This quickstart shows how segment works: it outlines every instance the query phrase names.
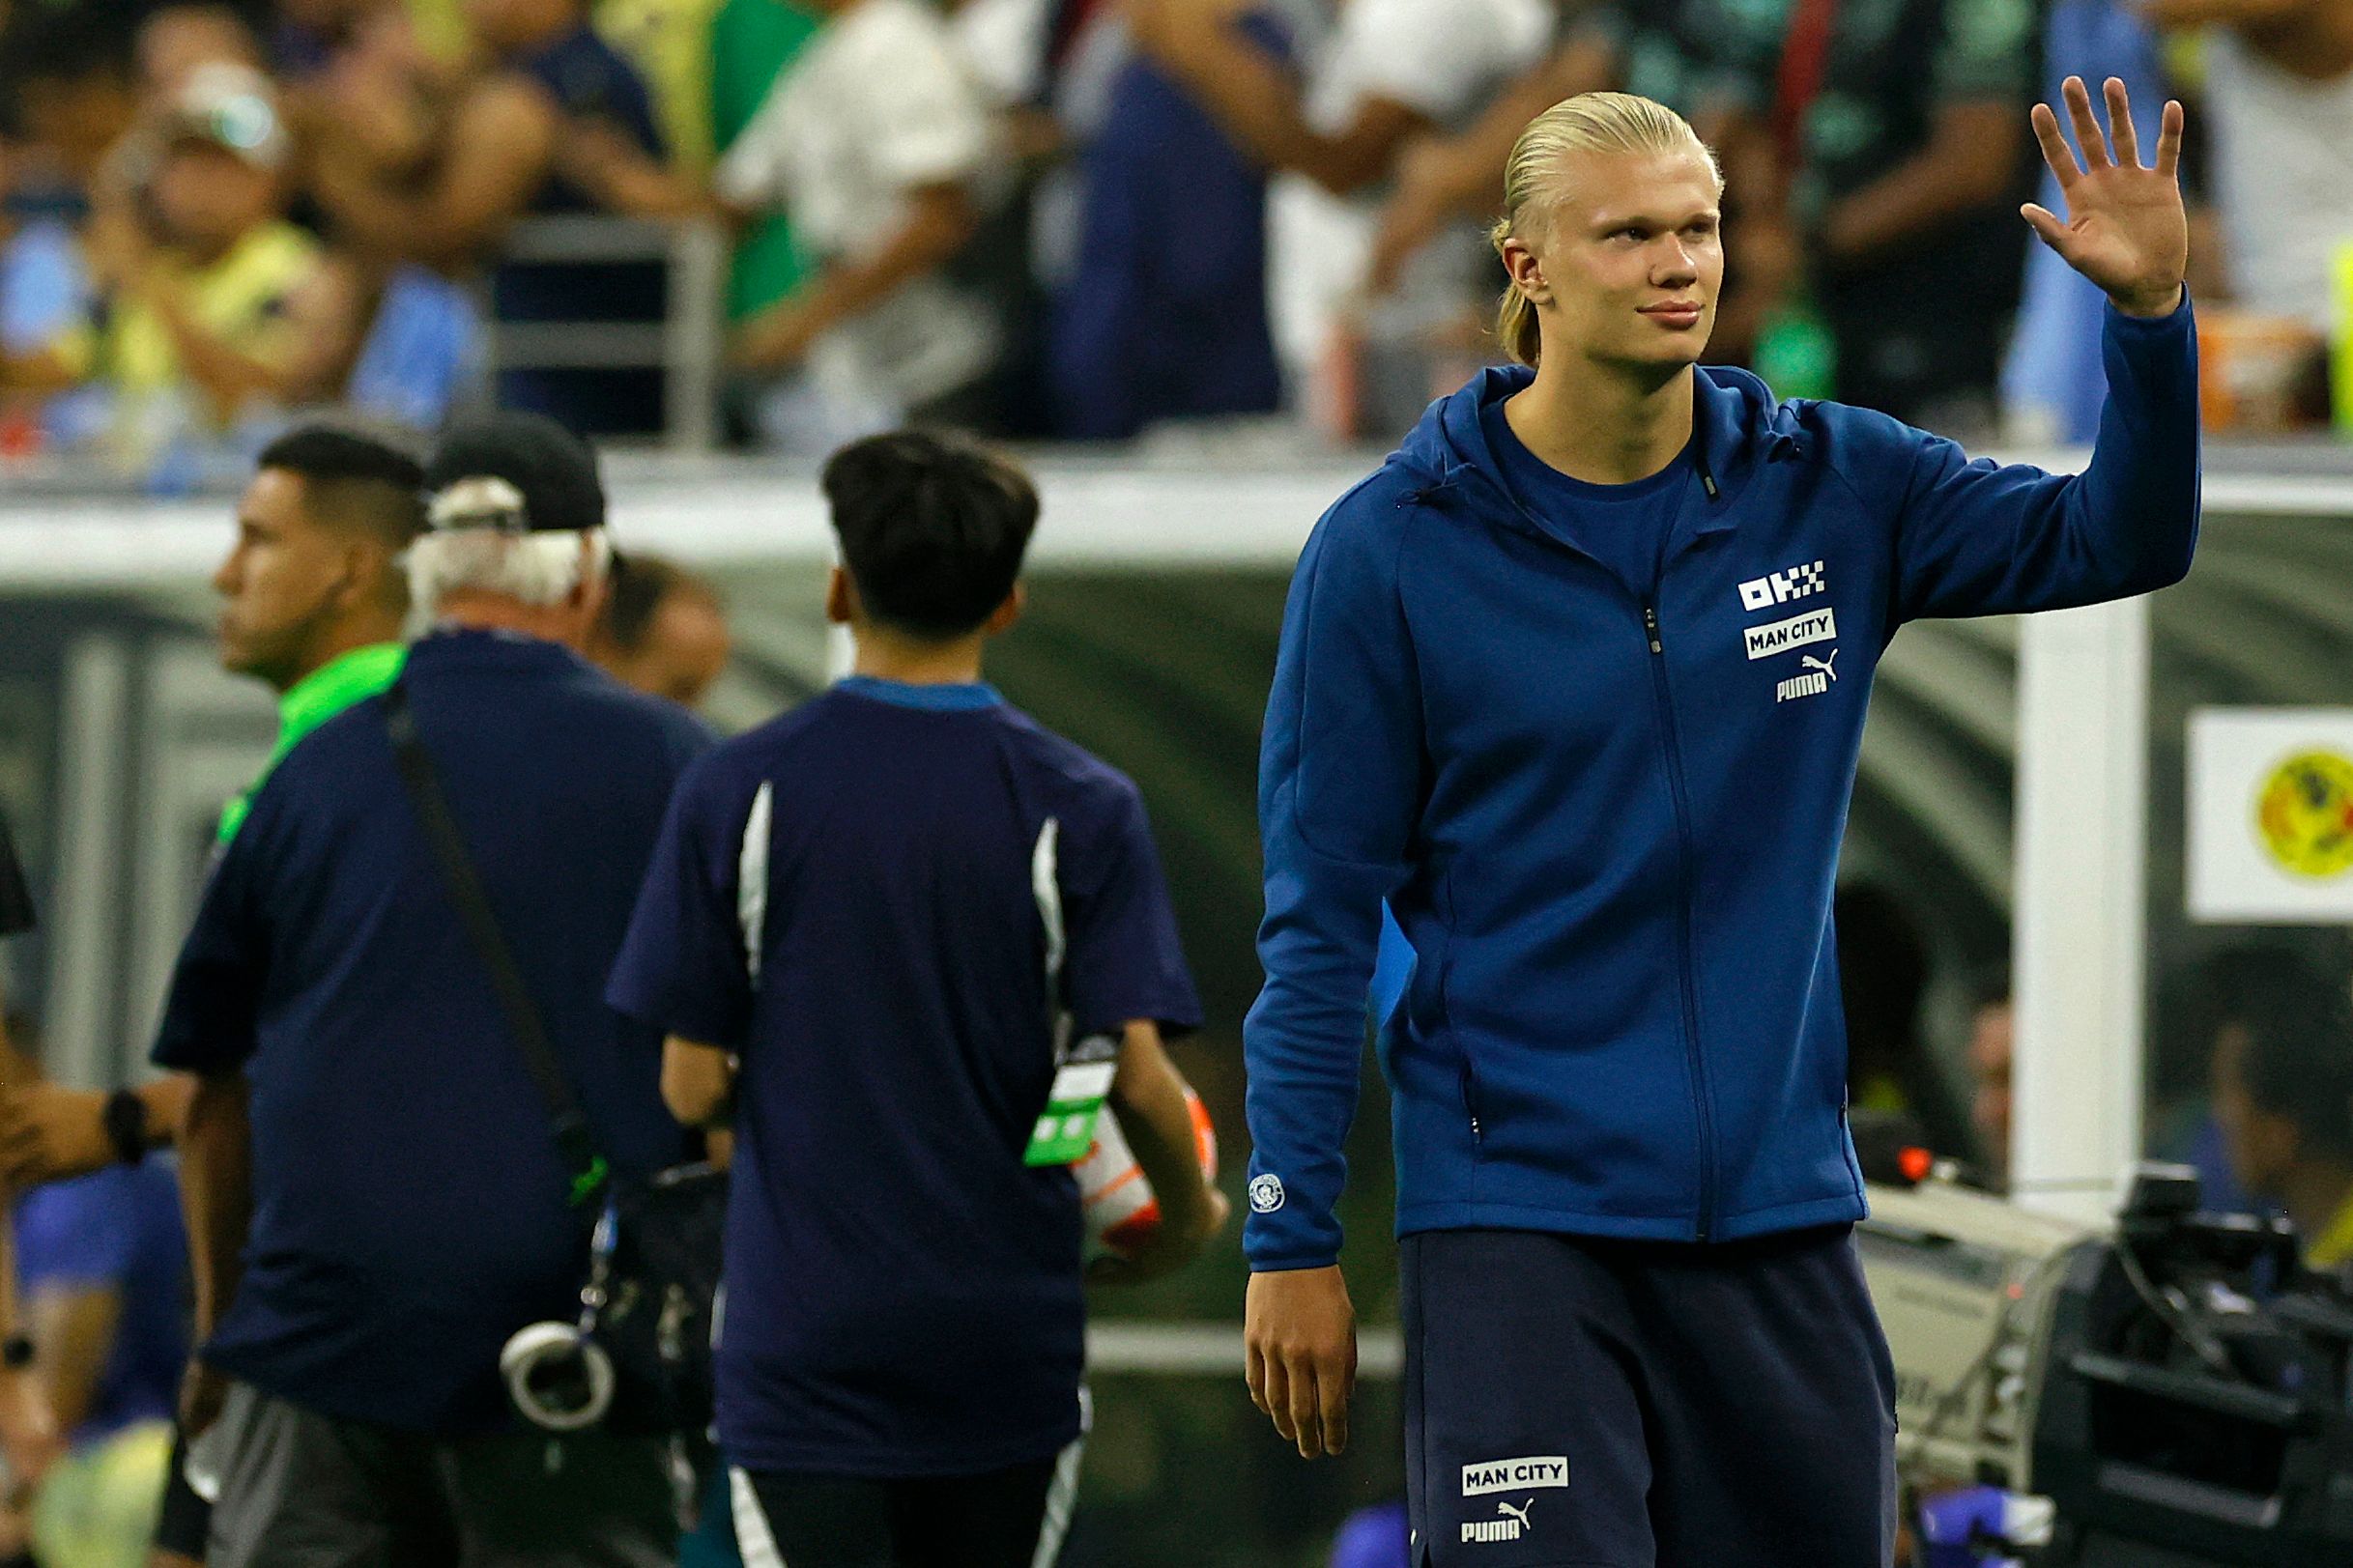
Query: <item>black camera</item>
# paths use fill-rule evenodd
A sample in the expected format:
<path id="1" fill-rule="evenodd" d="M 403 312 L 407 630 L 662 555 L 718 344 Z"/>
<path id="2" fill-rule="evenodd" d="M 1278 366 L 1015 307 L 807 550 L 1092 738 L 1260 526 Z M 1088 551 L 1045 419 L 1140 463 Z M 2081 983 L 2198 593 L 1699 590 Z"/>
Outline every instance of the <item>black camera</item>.
<path id="1" fill-rule="evenodd" d="M 2353 1563 L 2353 1280 L 2305 1269 L 2286 1220 L 2200 1212 L 2196 1174 L 2186 1166 L 2142 1165 L 2112 1237 L 2081 1242 L 2067 1255 L 2055 1300 L 2032 1444 L 2033 1490 L 2055 1504 L 2056 1530 L 2035 1562 L 2054 1568 L 2223 1568 L 2223 1564 L 2311 1568 Z"/>

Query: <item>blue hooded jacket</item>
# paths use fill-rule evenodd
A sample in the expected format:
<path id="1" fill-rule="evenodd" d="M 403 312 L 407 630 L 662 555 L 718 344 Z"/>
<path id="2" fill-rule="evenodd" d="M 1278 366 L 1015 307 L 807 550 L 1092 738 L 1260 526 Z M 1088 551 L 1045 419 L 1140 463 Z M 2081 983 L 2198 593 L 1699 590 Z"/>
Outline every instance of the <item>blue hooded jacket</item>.
<path id="1" fill-rule="evenodd" d="M 1745 371 L 1697 372 L 1693 473 L 1677 505 L 1655 595 L 1645 601 L 1583 547 L 1601 516 L 1534 514 L 1504 484 L 1479 412 L 1529 384 L 1527 370 L 1488 371 L 1431 409 L 1398 452 L 1333 507 L 1310 535 L 1292 583 L 1263 738 L 1260 800 L 1267 906 L 1259 943 L 1267 983 L 1245 1026 L 1252 1156 L 1246 1249 L 1255 1269 L 1319 1267 L 1337 1261 L 1344 1137 L 1355 1108 L 1365 1000 L 1386 898 L 1418 957 L 1380 1043 L 1393 1096 L 1399 1232 L 1485 1227 L 1647 1239 L 1729 1240 L 1863 1216 L 1863 1186 L 1845 1122 L 1846 1043 L 1830 923 L 1833 882 L 1876 661 L 1905 620 L 2051 610 L 2144 593 L 2181 579 L 2195 550 L 2200 487 L 2194 325 L 2188 302 L 2162 320 L 2107 315 L 2109 398 L 2092 462 L 2080 477 L 1969 461 L 1957 445 L 1873 412 L 1830 403 L 1780 402 Z"/>

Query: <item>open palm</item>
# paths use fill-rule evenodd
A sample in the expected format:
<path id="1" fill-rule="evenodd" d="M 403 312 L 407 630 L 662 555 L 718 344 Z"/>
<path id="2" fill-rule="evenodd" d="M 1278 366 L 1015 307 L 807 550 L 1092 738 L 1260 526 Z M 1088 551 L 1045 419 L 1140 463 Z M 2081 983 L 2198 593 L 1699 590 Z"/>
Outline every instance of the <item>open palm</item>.
<path id="1" fill-rule="evenodd" d="M 2168 100 L 2163 111 L 2154 169 L 2141 166 L 2125 84 L 2111 76 L 2103 86 L 2113 140 L 2101 131 L 2083 79 L 2070 75 L 2061 92 L 2084 160 L 2079 163 L 2050 104 L 2036 104 L 2031 113 L 2032 126 L 2068 211 L 2065 222 L 2038 204 L 2026 203 L 2021 211 L 2035 232 L 2074 269 L 2103 289 L 2122 311 L 2144 316 L 2166 315 L 2177 305 L 2187 262 L 2187 219 L 2176 175 L 2185 122 L 2181 103 Z"/>

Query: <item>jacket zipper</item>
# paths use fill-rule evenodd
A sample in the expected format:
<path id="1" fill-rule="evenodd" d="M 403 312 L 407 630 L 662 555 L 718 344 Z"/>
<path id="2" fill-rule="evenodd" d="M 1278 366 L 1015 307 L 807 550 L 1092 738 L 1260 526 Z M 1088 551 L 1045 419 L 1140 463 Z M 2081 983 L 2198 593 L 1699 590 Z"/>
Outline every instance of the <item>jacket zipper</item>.
<path id="1" fill-rule="evenodd" d="M 1710 1094 L 1699 1035 L 1692 971 L 1693 959 L 1691 867 L 1695 858 L 1676 725 L 1657 613 L 1653 603 L 1643 604 L 1644 625 L 1653 662 L 1654 692 L 1662 726 L 1679 842 L 1679 976 L 1685 1044 L 1696 1096 L 1701 1167 L 1701 1201 L 1696 1240 L 1706 1243 L 1713 1231 L 1716 1197 L 1716 1165 Z"/>
<path id="2" fill-rule="evenodd" d="M 1479 1102 L 1475 1075 L 1466 1051 L 1460 1070 L 1460 1082 L 1464 1105 L 1475 1149 L 1483 1147 L 1483 1131 L 1479 1111 Z"/>
<path id="3" fill-rule="evenodd" d="M 1677 733 L 1655 602 L 1640 600 L 1649 650 L 1654 659 L 1654 694 L 1666 745 L 1669 778 L 1679 839 L 1679 980 L 1686 1051 L 1695 1090 L 1701 1162 L 1701 1204 L 1696 1240 L 1704 1244 L 1713 1233 L 1717 1182 L 1710 1094 L 1699 1040 L 1693 963 L 1691 868 L 1695 857 Z M 1696 464 L 1706 496 L 1712 502 L 1721 493 L 1704 449 L 1696 454 Z M 1543 537 L 1554 537 L 1524 502 L 1511 498 L 1519 512 Z M 1466 1103 L 1476 1151 L 1484 1144 L 1475 1104 Z M 1464 1071 L 1466 1099 L 1471 1087 L 1467 1058 Z M 1570 544 L 1569 550 L 1594 560 L 1589 554 Z"/>

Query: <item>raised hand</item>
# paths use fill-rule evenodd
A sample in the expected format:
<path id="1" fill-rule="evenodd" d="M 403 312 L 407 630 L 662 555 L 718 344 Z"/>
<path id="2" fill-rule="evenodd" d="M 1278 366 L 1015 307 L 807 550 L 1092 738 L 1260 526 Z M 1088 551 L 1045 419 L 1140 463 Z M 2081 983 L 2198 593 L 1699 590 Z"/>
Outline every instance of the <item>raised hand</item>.
<path id="1" fill-rule="evenodd" d="M 2187 261 L 2187 219 L 2176 175 L 2185 121 L 2181 103 L 2168 100 L 2163 111 L 2154 169 L 2141 166 L 2124 82 L 2111 76 L 2103 86 L 2112 137 L 2102 133 L 2083 79 L 2072 75 L 2064 81 L 2062 94 L 2084 161 L 2078 162 L 2050 105 L 2037 103 L 2031 112 L 2032 127 L 2069 212 L 2064 222 L 2039 204 L 2025 203 L 2021 212 L 2037 235 L 2073 268 L 2104 290 L 2122 312 L 2139 316 L 2163 316 L 2178 306 Z"/>

